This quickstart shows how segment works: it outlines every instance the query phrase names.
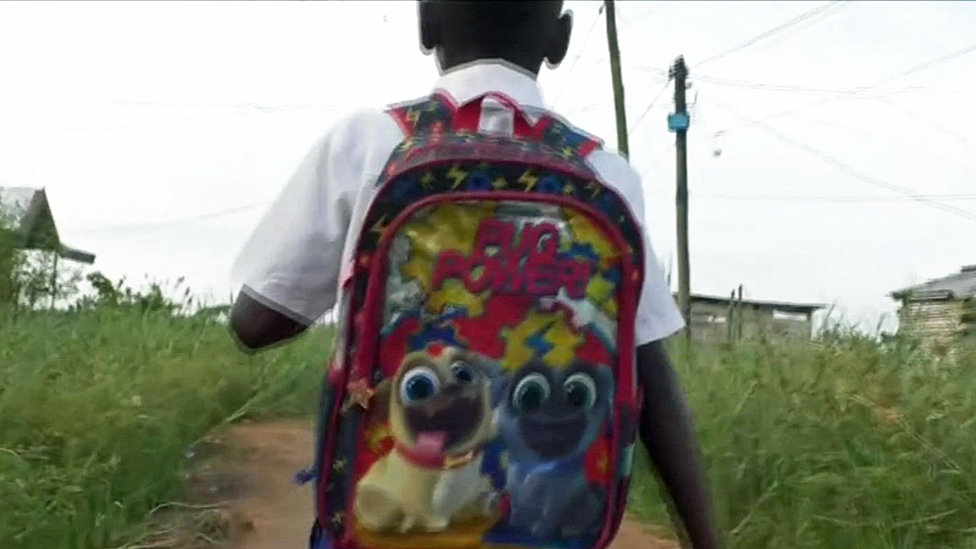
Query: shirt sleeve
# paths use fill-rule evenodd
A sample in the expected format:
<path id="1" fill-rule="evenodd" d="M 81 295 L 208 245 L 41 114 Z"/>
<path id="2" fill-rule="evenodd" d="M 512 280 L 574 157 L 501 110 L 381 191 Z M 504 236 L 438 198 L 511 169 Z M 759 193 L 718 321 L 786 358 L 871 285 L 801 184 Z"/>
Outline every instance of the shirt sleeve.
<path id="1" fill-rule="evenodd" d="M 313 145 L 242 248 L 232 268 L 231 279 L 241 288 L 241 292 L 270 308 L 303 324 L 310 325 L 335 304 L 340 266 L 348 230 L 359 190 L 365 177 L 364 167 L 371 135 L 368 126 L 370 117 L 383 113 L 358 113 L 343 120 Z"/>
<path id="2" fill-rule="evenodd" d="M 628 203 L 641 229 L 644 251 L 643 285 L 641 289 L 635 325 L 635 341 L 638 346 L 664 339 L 681 330 L 686 325 L 679 311 L 653 247 L 645 223 L 645 208 L 641 178 L 621 156 L 608 151 L 596 151 L 589 158 L 591 165 L 604 182 L 614 187 Z"/>

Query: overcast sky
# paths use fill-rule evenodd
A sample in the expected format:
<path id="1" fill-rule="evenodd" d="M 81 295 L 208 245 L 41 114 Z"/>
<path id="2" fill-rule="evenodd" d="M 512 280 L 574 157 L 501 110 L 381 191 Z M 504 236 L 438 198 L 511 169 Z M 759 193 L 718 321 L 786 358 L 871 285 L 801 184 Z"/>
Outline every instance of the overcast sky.
<path id="1" fill-rule="evenodd" d="M 841 2 L 745 48 L 735 47 L 824 3 L 804 2 L 617 2 L 629 125 L 659 97 L 630 135 L 631 161 L 643 176 L 650 236 L 666 268 L 675 250 L 673 137 L 664 122 L 672 103 L 665 70 L 682 53 L 691 69 L 693 120 L 689 136 L 690 233 L 693 292 L 724 295 L 741 282 L 748 298 L 835 304 L 849 320 L 872 325 L 895 309 L 886 292 L 976 263 L 976 111 L 972 99 L 976 84 L 976 50 L 976 2 Z M 198 293 L 226 302 L 231 290 L 227 272 L 238 248 L 313 141 L 342 114 L 424 94 L 437 76 L 433 62 L 417 48 L 415 2 L 5 2 L 0 2 L 0 185 L 46 187 L 62 238 L 70 245 L 98 253 L 96 267 L 113 277 L 174 279 L 183 275 Z M 560 68 L 540 75 L 547 101 L 582 127 L 616 145 L 604 21 L 597 2 L 567 2 L 577 22 L 569 56 Z"/>

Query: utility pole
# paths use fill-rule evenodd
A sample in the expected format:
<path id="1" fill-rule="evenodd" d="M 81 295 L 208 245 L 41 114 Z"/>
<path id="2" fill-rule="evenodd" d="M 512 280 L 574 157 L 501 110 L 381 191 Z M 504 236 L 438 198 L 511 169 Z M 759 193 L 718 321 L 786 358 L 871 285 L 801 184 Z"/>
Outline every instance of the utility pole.
<path id="1" fill-rule="evenodd" d="M 738 289 L 738 293 L 737 308 L 739 312 L 737 320 L 737 340 L 742 340 L 743 336 L 743 318 L 742 311 L 743 307 L 742 303 L 743 299 L 743 285 L 739 283 Z"/>
<path id="2" fill-rule="evenodd" d="M 51 310 L 55 310 L 56 301 L 58 294 L 58 267 L 59 253 L 56 251 L 52 253 L 53 257 L 53 264 L 50 279 L 51 302 L 50 305 Z"/>
<path id="3" fill-rule="evenodd" d="M 686 97 L 688 70 L 683 57 L 679 56 L 675 61 L 669 74 L 674 81 L 674 96 L 675 110 L 668 118 L 669 130 L 676 133 L 676 180 L 678 291 L 679 307 L 687 325 L 685 332 L 686 338 L 689 342 L 691 338 L 690 264 L 688 236 L 688 199 L 687 176 L 687 132 L 690 120 L 687 110 Z"/>
<path id="4" fill-rule="evenodd" d="M 622 73 L 620 55 L 615 18 L 615 11 L 614 0 L 605 0 L 604 5 L 606 12 L 606 24 L 613 90 L 616 116 L 617 144 L 618 150 L 625 158 L 629 158 L 629 152 Z"/>

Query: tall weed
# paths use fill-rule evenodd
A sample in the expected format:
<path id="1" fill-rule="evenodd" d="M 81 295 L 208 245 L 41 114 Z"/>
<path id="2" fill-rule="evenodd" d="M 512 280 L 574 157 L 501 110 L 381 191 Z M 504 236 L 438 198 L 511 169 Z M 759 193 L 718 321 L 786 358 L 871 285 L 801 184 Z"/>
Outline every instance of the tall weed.
<path id="1" fill-rule="evenodd" d="M 972 437 L 976 421 L 976 354 L 960 351 L 952 360 L 929 355 L 906 345 L 881 346 L 869 337 L 836 333 L 817 344 L 739 346 L 735 348 L 697 348 L 692 356 L 677 355 L 676 360 L 695 416 L 723 532 L 730 548 L 754 549 L 767 547 L 897 549 L 972 548 L 976 546 L 976 450 Z M 644 467 L 633 495 L 633 509 L 654 521 L 667 521 L 655 484 Z"/>

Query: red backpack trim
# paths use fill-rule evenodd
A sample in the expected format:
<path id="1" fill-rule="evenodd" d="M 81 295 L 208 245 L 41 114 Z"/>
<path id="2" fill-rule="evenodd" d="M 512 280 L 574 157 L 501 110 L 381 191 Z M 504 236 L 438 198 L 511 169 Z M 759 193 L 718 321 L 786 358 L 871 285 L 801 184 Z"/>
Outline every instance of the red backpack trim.
<path id="1" fill-rule="evenodd" d="M 512 109 L 514 113 L 514 137 L 540 141 L 560 151 L 570 148 L 574 154 L 584 158 L 603 147 L 603 141 L 573 126 L 557 115 L 547 112 L 532 122 L 519 104 L 512 97 L 500 92 L 490 92 L 461 105 L 445 90 L 436 90 L 433 94 L 425 98 L 392 106 L 386 111 L 397 123 L 406 138 L 410 138 L 425 134 L 441 134 L 449 130 L 476 133 L 482 101 L 489 97 Z"/>

